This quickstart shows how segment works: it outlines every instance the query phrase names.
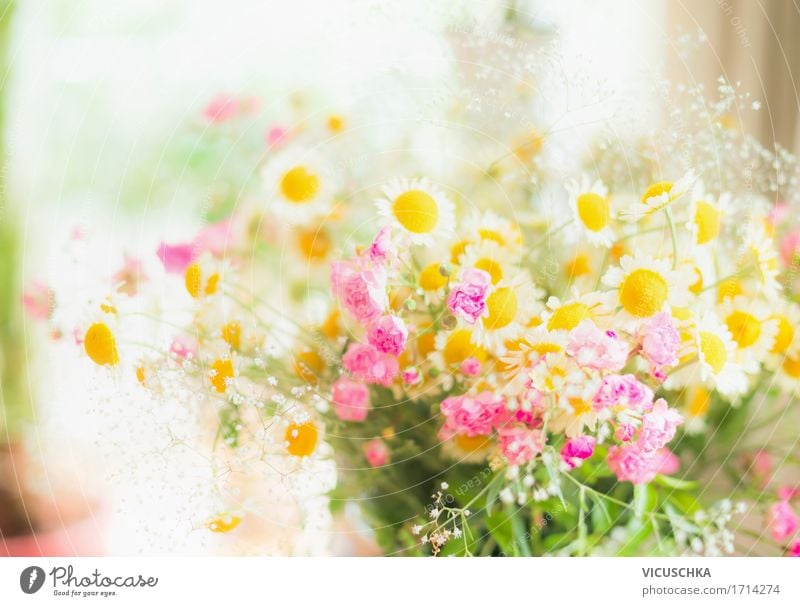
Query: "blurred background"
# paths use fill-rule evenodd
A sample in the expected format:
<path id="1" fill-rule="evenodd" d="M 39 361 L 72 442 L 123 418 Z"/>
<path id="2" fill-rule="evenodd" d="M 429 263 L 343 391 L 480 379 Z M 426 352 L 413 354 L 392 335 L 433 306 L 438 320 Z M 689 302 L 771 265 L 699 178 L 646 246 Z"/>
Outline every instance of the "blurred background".
<path id="1" fill-rule="evenodd" d="M 541 0 L 452 2 L 356 0 L 302 0 L 293 2 L 160 0 L 114 3 L 103 0 L 0 0 L 0 34 L 2 162 L 0 173 L 0 376 L 0 554 L 215 553 L 217 546 L 173 524 L 181 491 L 192 491 L 191 462 L 186 462 L 187 478 L 169 482 L 128 466 L 120 453 L 137 448 L 145 432 L 98 439 L 112 425 L 89 401 L 97 388 L 69 348 L 58 346 L 39 320 L 51 311 L 50 286 L 80 291 L 93 288 L 75 281 L 75 263 L 100 275 L 113 275 L 125 265 L 125 251 L 155 250 L 161 240 L 186 240 L 202 226 L 231 213 L 273 123 L 294 120 L 311 106 L 326 114 L 378 119 L 375 137 L 398 138 L 409 115 L 434 118 L 448 110 L 436 95 L 474 60 L 452 43 L 456 37 L 482 41 L 470 50 L 485 62 L 495 53 L 532 46 L 546 49 L 561 80 L 536 80 L 529 110 L 552 128 L 556 160 L 567 166 L 572 152 L 587 144 L 593 127 L 606 128 L 635 108 L 643 134 L 669 118 L 669 100 L 657 84 L 662 77 L 715 92 L 721 75 L 750 93 L 752 111 L 732 114 L 731 124 L 755 135 L 762 143 L 799 151 L 800 5 L 794 0 L 566 0 L 558 3 Z M 207 118 L 210 104 L 231 95 L 253 109 L 243 133 L 213 133 Z M 505 39 L 510 22 L 516 35 Z"/>

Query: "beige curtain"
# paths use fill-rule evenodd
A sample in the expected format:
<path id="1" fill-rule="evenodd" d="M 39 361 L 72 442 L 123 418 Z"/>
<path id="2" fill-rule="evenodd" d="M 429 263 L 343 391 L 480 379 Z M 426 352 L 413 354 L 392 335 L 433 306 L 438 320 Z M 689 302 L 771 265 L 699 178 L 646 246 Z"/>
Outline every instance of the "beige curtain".
<path id="1" fill-rule="evenodd" d="M 732 83 L 741 82 L 742 90 L 749 91 L 755 100 L 761 101 L 762 109 L 757 112 L 744 112 L 741 127 L 768 145 L 775 142 L 800 155 L 800 0 L 667 0 L 669 21 L 688 32 L 704 31 L 706 39 L 690 61 L 681 61 L 676 53 L 671 53 L 671 71 L 676 81 L 704 83 L 708 87 L 715 87 L 718 76 L 723 75 Z"/>

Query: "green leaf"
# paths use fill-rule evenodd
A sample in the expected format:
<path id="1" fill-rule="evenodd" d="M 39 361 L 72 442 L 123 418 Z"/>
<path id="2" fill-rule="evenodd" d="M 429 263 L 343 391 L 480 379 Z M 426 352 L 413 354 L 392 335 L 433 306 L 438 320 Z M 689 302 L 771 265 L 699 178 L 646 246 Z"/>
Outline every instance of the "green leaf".
<path id="1" fill-rule="evenodd" d="M 670 476 L 662 475 L 657 475 L 654 482 L 665 487 L 680 490 L 692 490 L 696 488 L 698 484 L 696 481 L 684 480 Z"/>

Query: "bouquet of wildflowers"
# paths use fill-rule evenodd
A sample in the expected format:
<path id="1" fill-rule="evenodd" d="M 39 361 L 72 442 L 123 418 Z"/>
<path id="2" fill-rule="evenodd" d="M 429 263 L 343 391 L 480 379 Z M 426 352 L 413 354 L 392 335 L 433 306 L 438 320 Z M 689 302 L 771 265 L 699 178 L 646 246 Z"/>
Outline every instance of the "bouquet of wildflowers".
<path id="1" fill-rule="evenodd" d="M 485 170 L 468 163 L 445 178 L 431 175 L 412 157 L 391 157 L 402 174 L 354 175 L 316 144 L 348 128 L 338 114 L 300 133 L 273 127 L 268 133 L 269 153 L 257 160 L 259 177 L 230 217 L 207 226 L 189 243 L 161 243 L 156 254 L 163 269 L 155 288 L 140 287 L 141 268 L 128 264 L 83 316 L 75 340 L 100 371 L 149 394 L 154 404 L 175 399 L 192 414 L 209 460 L 217 508 L 195 513 L 206 531 L 234 536 L 250 519 L 266 515 L 230 479 L 257 464 L 277 469 L 301 512 L 320 461 L 335 462 L 336 476 L 317 485 L 335 514 L 345 502 L 357 503 L 384 554 L 521 555 L 799 553 L 795 438 L 787 423 L 798 416 L 793 399 L 800 381 L 800 339 L 796 268 L 799 256 L 797 163 L 789 154 L 768 152 L 725 123 L 735 95 L 725 87 L 722 99 L 699 118 L 711 127 L 694 129 L 683 119 L 679 138 L 669 128 L 643 142 L 598 142 L 587 161 L 565 177 L 547 174 L 544 133 L 513 133 L 519 144 Z M 205 113 L 213 128 L 232 128 L 242 102 L 217 98 Z M 508 191 L 505 209 L 490 192 Z"/>

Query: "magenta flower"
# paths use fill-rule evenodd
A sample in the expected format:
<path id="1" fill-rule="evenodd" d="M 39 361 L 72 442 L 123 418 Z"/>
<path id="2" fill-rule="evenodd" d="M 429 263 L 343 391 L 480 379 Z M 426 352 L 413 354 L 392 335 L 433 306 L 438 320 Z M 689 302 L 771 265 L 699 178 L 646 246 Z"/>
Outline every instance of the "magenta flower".
<path id="1" fill-rule="evenodd" d="M 391 231 L 389 226 L 384 226 L 375 237 L 373 241 L 367 249 L 367 254 L 370 260 L 375 263 L 385 263 L 396 257 L 397 251 L 391 240 Z"/>
<path id="2" fill-rule="evenodd" d="M 383 440 L 376 438 L 371 440 L 364 445 L 364 453 L 368 462 L 371 467 L 380 467 L 389 463 L 390 459 L 390 452 L 389 448 Z"/>
<path id="3" fill-rule="evenodd" d="M 800 539 L 793 541 L 786 553 L 787 557 L 800 557 Z"/>
<path id="4" fill-rule="evenodd" d="M 332 386 L 332 399 L 335 413 L 341 420 L 348 421 L 355 421 L 359 422 L 365 420 L 370 406 L 369 391 L 368 387 L 362 383 L 343 377 L 335 382 Z"/>
<path id="5" fill-rule="evenodd" d="M 399 374 L 399 366 L 396 358 L 388 354 L 382 353 L 372 345 L 366 344 L 352 343 L 343 357 L 343 365 L 353 376 L 362 381 L 369 383 L 389 386 Z"/>
<path id="6" fill-rule="evenodd" d="M 384 315 L 375 322 L 368 331 L 368 341 L 380 351 L 397 357 L 404 351 L 408 335 L 408 331 L 402 319 L 393 315 Z"/>
<path id="7" fill-rule="evenodd" d="M 462 363 L 460 367 L 461 372 L 468 376 L 478 376 L 481 371 L 481 365 L 479 360 L 474 357 L 467 357 Z"/>
<path id="8" fill-rule="evenodd" d="M 570 332 L 569 341 L 566 349 L 568 354 L 575 358 L 576 362 L 582 367 L 597 370 L 616 371 L 622 369 L 627 361 L 629 350 L 627 343 L 619 338 L 615 332 L 609 330 L 605 331 L 599 328 L 590 320 L 585 320 Z"/>
<path id="9" fill-rule="evenodd" d="M 782 500 L 770 506 L 768 523 L 773 539 L 778 542 L 784 541 L 792 536 L 797 530 L 800 523 L 796 514 L 788 501 Z"/>
<path id="10" fill-rule="evenodd" d="M 460 396 L 453 396 L 446 399 L 440 405 L 441 411 L 445 417 L 445 423 L 440 432 L 440 437 L 445 440 L 456 434 L 464 435 L 471 437 L 491 434 L 494 422 L 504 409 L 505 405 L 503 398 L 489 391 L 485 391 L 475 396 L 464 395 Z"/>
<path id="11" fill-rule="evenodd" d="M 596 442 L 596 438 L 589 436 L 580 436 L 567 440 L 564 444 L 560 452 L 561 458 L 570 468 L 574 468 L 581 464 L 583 460 L 587 459 L 593 455 Z"/>
<path id="12" fill-rule="evenodd" d="M 611 446 L 608 451 L 607 461 L 608 467 L 616 474 L 618 481 L 628 481 L 634 484 L 648 483 L 653 479 L 658 471 L 658 457 L 653 453 L 645 453 L 635 444 L 627 444 L 623 446 Z"/>
<path id="13" fill-rule="evenodd" d="M 475 324 L 479 318 L 487 313 L 486 300 L 488 290 L 491 285 L 491 276 L 483 270 L 471 268 L 463 271 L 458 282 L 453 285 L 447 299 L 448 308 L 454 316 L 462 318 L 469 324 Z"/>

